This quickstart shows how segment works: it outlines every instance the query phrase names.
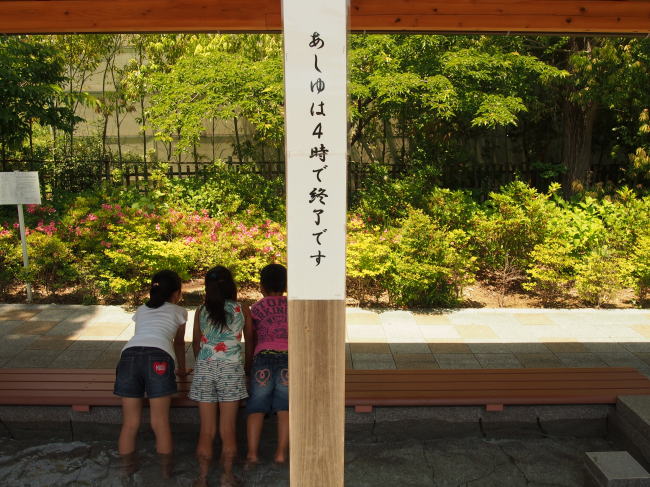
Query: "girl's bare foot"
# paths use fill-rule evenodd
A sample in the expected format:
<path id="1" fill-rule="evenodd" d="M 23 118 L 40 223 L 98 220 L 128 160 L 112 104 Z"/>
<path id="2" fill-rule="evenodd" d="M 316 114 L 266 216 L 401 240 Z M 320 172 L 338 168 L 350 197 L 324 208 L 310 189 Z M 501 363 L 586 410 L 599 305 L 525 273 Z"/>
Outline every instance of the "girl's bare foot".
<path id="1" fill-rule="evenodd" d="M 136 472 L 139 468 L 137 456 L 135 452 L 123 455 L 120 455 L 120 464 L 123 475 L 129 476 Z"/>
<path id="2" fill-rule="evenodd" d="M 228 474 L 224 472 L 221 476 L 221 481 L 220 486 L 223 487 L 238 487 L 241 485 L 238 479 L 232 473 Z"/>
<path id="3" fill-rule="evenodd" d="M 247 457 L 244 463 L 244 469 L 246 470 L 250 470 L 252 469 L 260 463 L 258 457 Z"/>
<path id="4" fill-rule="evenodd" d="M 207 478 L 205 477 L 200 477 L 196 479 L 192 485 L 194 486 L 192 487 L 208 487 Z"/>
<path id="5" fill-rule="evenodd" d="M 164 478 L 169 479 L 173 476 L 173 472 L 174 462 L 173 454 L 158 454 L 160 459 L 161 471 Z"/>
<path id="6" fill-rule="evenodd" d="M 287 462 L 286 455 L 284 454 L 276 453 L 274 456 L 274 463 L 279 464 L 284 464 Z"/>

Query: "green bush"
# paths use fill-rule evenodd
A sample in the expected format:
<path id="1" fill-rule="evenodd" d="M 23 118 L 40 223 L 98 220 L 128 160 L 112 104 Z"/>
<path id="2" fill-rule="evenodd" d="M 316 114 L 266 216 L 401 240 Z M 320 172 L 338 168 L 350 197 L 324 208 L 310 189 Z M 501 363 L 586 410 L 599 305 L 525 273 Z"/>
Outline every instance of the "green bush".
<path id="1" fill-rule="evenodd" d="M 268 217 L 279 222 L 283 222 L 285 217 L 284 194 L 284 184 L 281 178 L 270 179 L 252 172 L 256 170 L 252 162 L 249 168 L 239 169 L 229 168 L 224 162 L 218 161 L 201 176 L 183 179 L 171 179 L 170 195 L 172 200 L 181 204 L 184 211 L 198 211 L 207 210 L 211 216 L 233 216 L 253 208 L 257 208 L 263 217 Z"/>
<path id="2" fill-rule="evenodd" d="M 629 263 L 610 248 L 603 246 L 592 251 L 576 264 L 576 271 L 575 284 L 578 295 L 585 303 L 599 307 L 610 302 L 617 292 L 621 290 L 626 286 L 629 267 Z"/>
<path id="3" fill-rule="evenodd" d="M 435 188 L 424 197 L 424 210 L 439 226 L 451 229 L 461 229 L 466 231 L 470 230 L 473 217 L 477 213 L 479 206 L 472 198 L 470 192 L 458 190 L 454 191 L 442 188 Z"/>
<path id="4" fill-rule="evenodd" d="M 650 233 L 639 237 L 633 250 L 630 261 L 630 272 L 635 288 L 638 297 L 641 302 L 647 302 L 650 298 Z"/>
<path id="5" fill-rule="evenodd" d="M 431 218 L 420 210 L 411 209 L 398 232 L 395 250 L 392 255 L 392 271 L 388 289 L 391 301 L 400 306 L 448 306 L 456 304 L 461 296 L 464 287 L 474 281 L 475 264 L 476 258 L 471 255 L 469 248 L 469 238 L 463 230 L 448 230 L 438 227 Z"/>
<path id="6" fill-rule="evenodd" d="M 392 261 L 392 244 L 391 233 L 387 228 L 383 230 L 379 227 L 367 227 L 359 216 L 351 216 L 348 221 L 347 247 L 346 252 L 347 292 L 349 296 L 358 300 L 362 304 L 367 302 L 367 297 L 372 296 L 376 302 L 386 290 L 390 281 L 390 277 Z"/>
<path id="7" fill-rule="evenodd" d="M 588 198 L 577 205 L 572 205 L 556 197 L 558 208 L 550 214 L 548 221 L 548 232 L 544 240 L 535 246 L 530 255 L 530 262 L 526 272 L 528 279 L 522 286 L 526 290 L 535 292 L 545 304 L 551 304 L 567 297 L 575 282 L 577 264 L 594 249 L 602 245 L 606 237 L 606 229 L 599 213 L 598 201 Z"/>
<path id="8" fill-rule="evenodd" d="M 33 231 L 27 238 L 29 258 L 29 268 L 21 274 L 22 279 L 44 289 L 47 293 L 51 294 L 63 288 L 74 286 L 77 282 L 78 275 L 75 269 L 75 256 L 69 244 L 63 241 L 57 236 Z"/>
<path id="9" fill-rule="evenodd" d="M 22 257 L 19 241 L 13 232 L 7 230 L 0 226 L 0 292 L 4 293 L 7 289 L 15 280 L 21 268 Z"/>
<path id="10" fill-rule="evenodd" d="M 550 220 L 557 211 L 557 206 L 549 199 L 549 195 L 540 193 L 519 180 L 503 187 L 501 193 L 491 193 L 485 209 L 476 213 L 473 222 L 473 244 L 480 268 L 484 275 L 504 279 L 523 278 L 526 270 L 531 262 L 531 253 L 535 246 L 543 242 L 548 234 Z"/>
<path id="11" fill-rule="evenodd" d="M 104 295 L 111 296 L 123 296 L 127 301 L 136 297 L 137 293 L 146 288 L 153 274 L 159 270 L 168 269 L 175 271 L 184 279 L 189 279 L 195 263 L 198 249 L 178 241 L 171 242 L 156 240 L 120 229 L 109 232 L 109 241 L 115 244 L 103 250 L 104 258 L 98 260 L 94 273 L 97 279 L 97 285 Z"/>
<path id="12" fill-rule="evenodd" d="M 415 169 L 410 168 L 408 173 L 402 177 L 394 177 L 389 167 L 369 164 L 361 186 L 352 196 L 352 205 L 356 212 L 366 221 L 374 225 L 389 226 L 393 225 L 399 220 L 407 216 L 410 207 L 425 208 L 425 198 L 439 173 L 436 168 L 428 166 Z"/>
<path id="13" fill-rule="evenodd" d="M 578 261 L 574 254 L 574 248 L 568 241 L 557 239 L 550 239 L 534 247 L 531 256 L 531 263 L 527 271 L 529 281 L 523 284 L 524 289 L 537 293 L 545 304 L 552 304 L 562 299 L 572 287 L 575 276 L 575 267 Z"/>

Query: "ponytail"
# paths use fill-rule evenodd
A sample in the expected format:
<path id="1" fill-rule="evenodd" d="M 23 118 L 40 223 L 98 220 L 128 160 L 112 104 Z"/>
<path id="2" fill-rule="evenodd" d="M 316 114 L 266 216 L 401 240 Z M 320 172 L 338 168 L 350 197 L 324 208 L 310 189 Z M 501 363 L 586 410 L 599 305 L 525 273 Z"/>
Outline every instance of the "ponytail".
<path id="1" fill-rule="evenodd" d="M 170 299 L 173 294 L 181 289 L 181 280 L 179 276 L 176 272 L 169 270 L 164 270 L 157 273 L 153 276 L 150 291 L 150 299 L 145 303 L 148 308 L 158 308 L 165 304 Z"/>
<path id="2" fill-rule="evenodd" d="M 222 266 L 216 266 L 207 273 L 205 279 L 205 301 L 204 305 L 210 319 L 211 326 L 218 326 L 222 331 L 226 325 L 225 300 L 237 301 L 237 289 L 231 273 L 228 269 Z"/>

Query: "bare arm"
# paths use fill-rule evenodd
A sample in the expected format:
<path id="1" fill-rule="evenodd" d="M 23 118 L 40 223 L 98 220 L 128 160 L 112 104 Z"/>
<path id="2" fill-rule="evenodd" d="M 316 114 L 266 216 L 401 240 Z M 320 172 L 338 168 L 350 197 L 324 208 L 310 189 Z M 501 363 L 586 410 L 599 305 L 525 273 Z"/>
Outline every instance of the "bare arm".
<path id="1" fill-rule="evenodd" d="M 246 375 L 249 375 L 252 367 L 253 355 L 256 343 L 256 339 L 252 321 L 252 317 L 248 306 L 243 306 L 243 310 L 245 322 L 244 327 L 244 337 L 246 345 L 245 348 L 245 371 Z"/>
<path id="2" fill-rule="evenodd" d="M 195 359 L 198 355 L 201 347 L 201 337 L 202 335 L 200 327 L 200 313 L 202 309 L 202 306 L 199 306 L 195 311 L 193 327 L 193 335 L 192 346 Z"/>
<path id="3" fill-rule="evenodd" d="M 185 332 L 185 324 L 178 327 L 176 334 L 174 338 L 174 349 L 176 357 L 177 364 L 177 368 L 176 373 L 179 377 L 184 377 L 190 372 L 186 370 L 185 349 L 185 342 L 184 338 Z"/>

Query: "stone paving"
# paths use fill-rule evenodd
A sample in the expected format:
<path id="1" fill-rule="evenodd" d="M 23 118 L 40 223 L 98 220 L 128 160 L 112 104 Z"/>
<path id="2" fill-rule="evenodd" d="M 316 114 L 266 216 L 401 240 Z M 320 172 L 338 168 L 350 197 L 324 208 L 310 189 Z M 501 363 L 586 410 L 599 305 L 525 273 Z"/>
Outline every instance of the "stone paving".
<path id="1" fill-rule="evenodd" d="M 547 486 L 580 487 L 584 485 L 583 456 L 586 451 L 600 451 L 612 448 L 607 441 L 595 438 L 581 439 L 560 439 L 548 438 L 530 439 L 447 438 L 434 440 L 388 441 L 372 441 L 353 439 L 347 441 L 345 455 L 345 485 L 352 487 L 402 486 L 417 487 L 443 487 L 469 486 L 492 487 Z M 122 477 L 113 442 L 101 441 L 54 443 L 45 444 L 30 442 L 5 441 L 0 447 L 0 481 L 2 485 L 18 487 L 83 486 L 119 487 L 124 486 L 191 486 L 197 470 L 193 454 L 194 442 L 177 443 L 175 476 L 165 481 L 161 476 L 151 441 L 140 450 L 141 469 L 130 478 Z M 280 487 L 289 485 L 288 467 L 264 462 L 253 470 L 246 471 L 238 464 L 234 471 L 246 487 Z M 209 478 L 209 485 L 218 486 L 219 469 L 215 468 Z"/>
<path id="2" fill-rule="evenodd" d="M 636 368 L 650 377 L 650 310 L 538 309 L 521 309 L 489 308 L 428 311 L 400 311 L 347 308 L 346 351 L 347 367 L 358 369 L 430 369 L 623 366 Z M 112 368 L 116 363 L 123 345 L 133 335 L 132 311 L 116 306 L 42 305 L 0 304 L 0 367 L 9 368 L 35 367 L 70 368 Z M 190 356 L 191 324 L 186 331 L 188 365 L 192 363 Z M 192 323 L 193 309 L 187 322 Z"/>

